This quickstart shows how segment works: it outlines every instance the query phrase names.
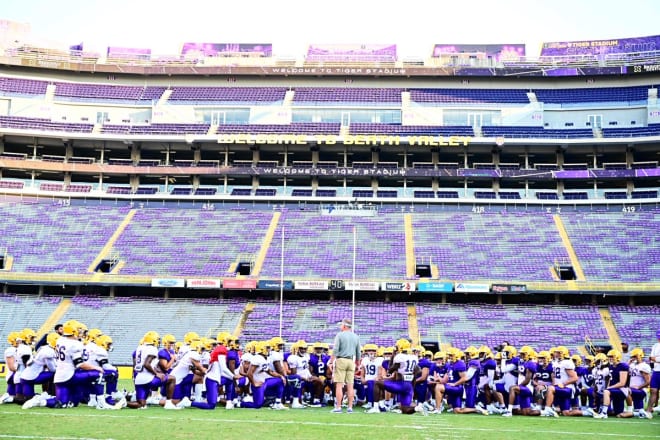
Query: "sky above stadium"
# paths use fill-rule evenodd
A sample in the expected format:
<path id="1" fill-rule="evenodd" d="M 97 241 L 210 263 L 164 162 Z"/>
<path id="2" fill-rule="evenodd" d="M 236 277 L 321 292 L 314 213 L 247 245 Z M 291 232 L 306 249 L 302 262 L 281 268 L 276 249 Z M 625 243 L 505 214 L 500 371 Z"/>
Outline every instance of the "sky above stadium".
<path id="1" fill-rule="evenodd" d="M 237 0 L 190 0 L 179 2 L 147 0 L 1 0 L 0 19 L 29 23 L 31 27 L 31 41 L 51 42 L 51 47 L 65 47 L 83 42 L 85 50 L 105 53 L 107 46 L 141 48 L 150 48 L 154 54 L 177 54 L 183 42 L 226 43 L 272 43 L 275 57 L 298 56 L 305 54 L 308 44 L 397 44 L 399 57 L 427 57 L 435 44 L 527 44 L 527 56 L 537 56 L 541 42 L 607 39 L 659 35 L 660 0 L 473 0 L 469 1 L 429 0 L 384 1 L 364 0 L 334 0 L 326 2 L 303 0 Z"/>

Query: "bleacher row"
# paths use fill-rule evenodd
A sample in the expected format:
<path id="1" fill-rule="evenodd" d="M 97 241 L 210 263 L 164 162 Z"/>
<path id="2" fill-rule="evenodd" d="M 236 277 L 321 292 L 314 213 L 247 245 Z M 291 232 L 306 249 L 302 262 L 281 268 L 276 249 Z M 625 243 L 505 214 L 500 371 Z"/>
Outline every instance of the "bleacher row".
<path id="1" fill-rule="evenodd" d="M 168 87 L 160 86 L 137 86 L 50 81 L 9 77 L 0 77 L 0 95 L 34 96 L 47 94 L 48 85 L 53 85 L 55 98 L 67 99 L 147 102 L 158 101 L 166 91 L 172 92 L 166 99 L 174 103 L 201 102 L 231 103 L 238 102 L 271 103 L 284 101 L 286 93 L 290 90 L 294 92 L 293 103 L 353 103 L 402 104 L 402 93 L 409 92 L 411 101 L 419 104 L 428 103 L 461 104 L 474 103 L 530 104 L 529 93 L 535 94 L 537 101 L 549 104 L 611 102 L 632 102 L 648 100 L 648 86 L 609 87 L 568 89 L 484 89 L 414 88 L 332 87 L 275 87 L 181 86 Z"/>
<path id="2" fill-rule="evenodd" d="M 114 351 L 110 355 L 116 365 L 131 365 L 131 353 L 147 330 L 156 330 L 162 335 L 170 333 L 180 340 L 185 332 L 194 331 L 201 335 L 214 338 L 218 332 L 239 330 L 241 343 L 277 336 L 279 332 L 279 302 L 266 299 L 249 300 L 245 298 L 217 299 L 166 300 L 145 297 L 127 297 L 107 298 L 77 295 L 60 320 L 78 319 L 91 328 L 98 328 L 113 338 Z M 608 335 L 595 305 L 543 305 L 445 304 L 426 302 L 415 302 L 416 319 L 421 341 L 448 343 L 463 348 L 470 345 L 495 347 L 505 340 L 516 346 L 529 345 L 539 350 L 560 344 L 575 352 L 584 345 L 585 337 L 597 342 L 608 342 Z M 332 342 L 340 319 L 351 315 L 351 302 L 335 300 L 301 300 L 285 300 L 282 311 L 283 321 L 282 337 L 289 343 L 302 339 L 308 342 Z M 355 304 L 355 325 L 363 343 L 370 342 L 389 347 L 400 337 L 409 337 L 408 305 L 404 303 L 390 303 L 358 300 Z M 0 339 L 5 342 L 8 332 L 28 327 L 38 330 L 65 298 L 58 296 L 42 297 L 12 294 L 0 294 Z M 608 309 L 618 332 L 631 348 L 640 346 L 647 352 L 655 340 L 654 333 L 660 323 L 660 306 L 630 306 L 610 305 Z M 249 301 L 254 303 L 254 310 L 248 314 L 242 329 L 239 324 Z"/>
<path id="3" fill-rule="evenodd" d="M 250 188 L 232 187 L 228 196 L 246 196 L 273 197 L 287 195 L 294 197 L 335 197 L 339 195 L 337 189 L 329 188 L 320 188 L 314 189 L 296 188 L 286 191 L 282 188 Z M 135 195 L 137 196 L 163 194 L 165 189 L 158 186 L 140 186 L 136 188 L 126 185 L 106 185 L 104 192 L 108 194 Z M 394 199 L 407 196 L 403 191 L 396 189 L 352 189 L 345 195 L 355 198 L 363 199 L 380 198 Z M 66 184 L 58 182 L 41 182 L 39 186 L 39 191 L 73 193 L 89 193 L 93 191 L 94 186 L 90 184 Z M 629 191 L 603 191 L 603 198 L 608 200 L 651 199 L 658 198 L 658 191 L 650 189 Z M 592 199 L 587 191 L 566 191 L 561 194 L 555 191 L 535 191 L 533 197 L 539 200 L 587 200 Z M 168 190 L 169 194 L 175 196 L 214 196 L 223 194 L 218 187 L 208 187 L 176 186 Z M 413 189 L 406 192 L 416 199 L 456 199 L 463 198 L 457 190 L 437 190 Z M 522 200 L 521 191 L 505 190 L 496 191 L 474 190 L 471 198 L 485 200 Z M 0 189 L 8 189 L 21 190 L 25 188 L 25 181 L 19 180 L 0 180 Z"/>
<path id="4" fill-rule="evenodd" d="M 375 216 L 363 217 L 324 214 L 321 210 L 280 209 L 274 213 L 269 207 L 223 207 L 213 210 L 168 207 L 133 209 L 100 204 L 62 206 L 47 202 L 33 204 L 5 202 L 0 205 L 0 248 L 14 260 L 10 271 L 19 273 L 88 274 L 95 269 L 90 266 L 103 251 L 106 244 L 113 237 L 111 253 L 123 262 L 118 274 L 158 278 L 185 277 L 235 277 L 237 263 L 261 257 L 261 265 L 249 276 L 260 279 L 280 279 L 284 253 L 286 280 L 352 279 L 353 275 L 351 261 L 356 257 L 356 274 L 358 279 L 382 281 L 418 278 L 408 272 L 408 262 L 422 257 L 436 266 L 439 279 L 457 281 L 554 282 L 557 275 L 550 269 L 559 261 L 571 261 L 554 217 L 544 211 L 485 212 L 477 215 L 469 211 L 430 210 L 405 213 L 396 208 L 381 208 Z M 631 212 L 610 211 L 562 212 L 561 217 L 586 281 L 660 282 L 660 249 L 657 232 L 660 228 L 660 209 L 650 206 Z M 267 239 L 280 236 L 284 234 L 284 251 L 281 240 Z M 357 239 L 356 249 L 352 245 L 354 228 Z M 413 247 L 406 248 L 407 238 L 412 238 Z"/>
<path id="5" fill-rule="evenodd" d="M 168 123 L 120 124 L 102 124 L 100 133 L 111 134 L 140 135 L 202 135 L 241 134 L 288 134 L 313 135 L 341 135 L 341 124 L 332 122 L 324 123 L 309 123 L 299 122 L 287 124 L 224 124 L 213 126 L 209 123 Z M 352 135 L 429 136 L 476 136 L 472 126 L 446 126 L 408 125 L 384 123 L 351 123 L 345 134 Z M 482 137 L 492 137 L 558 139 L 586 139 L 595 137 L 592 129 L 585 128 L 550 129 L 538 126 L 482 126 Z M 17 116 L 0 116 L 0 128 L 79 133 L 92 133 L 95 124 L 87 122 L 78 123 L 54 121 L 48 119 Z M 654 136 L 660 136 L 660 124 L 651 123 L 646 126 L 614 128 L 601 128 L 602 137 L 608 138 Z"/>

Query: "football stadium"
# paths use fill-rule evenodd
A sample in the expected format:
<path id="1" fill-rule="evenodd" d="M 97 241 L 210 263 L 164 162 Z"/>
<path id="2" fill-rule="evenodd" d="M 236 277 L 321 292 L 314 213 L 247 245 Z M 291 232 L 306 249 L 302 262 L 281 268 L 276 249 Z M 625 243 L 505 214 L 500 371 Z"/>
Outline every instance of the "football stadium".
<path id="1" fill-rule="evenodd" d="M 525 44 L 435 44 L 425 59 L 403 59 L 394 44 L 313 44 L 297 59 L 278 58 L 269 43 L 184 43 L 177 55 L 159 56 L 146 49 L 110 46 L 105 53 L 8 43 L 0 56 L 0 334 L 4 356 L 0 365 L 0 438 L 108 439 L 214 435 L 222 422 L 237 435 L 327 439 L 331 432 L 351 438 L 508 438 L 514 434 L 659 438 L 660 332 L 660 36 L 633 36 L 609 40 L 545 42 L 539 54 L 526 54 Z M 355 376 L 339 396 L 332 380 L 340 321 L 360 336 Z"/>

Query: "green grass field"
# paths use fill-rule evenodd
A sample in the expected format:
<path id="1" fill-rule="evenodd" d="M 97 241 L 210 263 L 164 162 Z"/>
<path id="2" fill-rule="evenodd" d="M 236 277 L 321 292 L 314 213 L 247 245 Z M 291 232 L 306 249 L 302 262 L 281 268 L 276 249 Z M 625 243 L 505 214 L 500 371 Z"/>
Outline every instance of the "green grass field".
<path id="1" fill-rule="evenodd" d="M 280 411 L 239 409 L 228 411 L 223 408 L 210 411 L 189 408 L 177 411 L 168 411 L 158 407 L 150 407 L 146 410 L 101 411 L 86 407 L 56 410 L 44 408 L 22 410 L 17 404 L 0 405 L 0 439 L 104 440 L 111 439 L 197 439 L 233 437 L 263 440 L 272 439 L 365 439 L 372 440 L 384 438 L 389 440 L 400 439 L 420 440 L 443 439 L 493 439 L 530 438 L 534 436 L 579 439 L 583 438 L 660 439 L 660 417 L 652 420 L 630 419 L 617 419 L 597 420 L 589 418 L 565 418 L 515 417 L 508 419 L 500 416 L 460 415 L 447 414 L 424 416 L 417 414 L 411 416 L 391 413 L 381 414 L 364 414 L 361 409 L 352 414 L 330 414 L 329 408 Z M 4 392 L 4 382 L 0 388 Z"/>

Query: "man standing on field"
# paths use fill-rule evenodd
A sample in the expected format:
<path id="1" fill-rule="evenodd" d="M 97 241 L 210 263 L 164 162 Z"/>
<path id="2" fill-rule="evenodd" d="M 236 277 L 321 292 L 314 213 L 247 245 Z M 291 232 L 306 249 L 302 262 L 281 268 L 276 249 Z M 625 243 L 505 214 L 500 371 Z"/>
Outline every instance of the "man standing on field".
<path id="1" fill-rule="evenodd" d="M 356 364 L 356 360 L 360 359 L 360 343 L 358 335 L 352 331 L 352 321 L 348 318 L 344 318 L 340 323 L 341 330 L 336 336 L 334 341 L 333 354 L 334 367 L 333 372 L 333 381 L 335 384 L 335 400 L 334 409 L 330 412 L 337 413 L 342 413 L 343 389 L 345 384 L 346 390 L 348 401 L 347 413 L 353 413 L 354 391 L 354 379 Z"/>

